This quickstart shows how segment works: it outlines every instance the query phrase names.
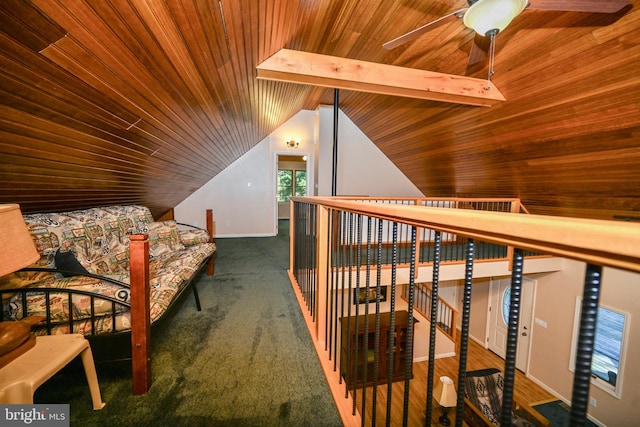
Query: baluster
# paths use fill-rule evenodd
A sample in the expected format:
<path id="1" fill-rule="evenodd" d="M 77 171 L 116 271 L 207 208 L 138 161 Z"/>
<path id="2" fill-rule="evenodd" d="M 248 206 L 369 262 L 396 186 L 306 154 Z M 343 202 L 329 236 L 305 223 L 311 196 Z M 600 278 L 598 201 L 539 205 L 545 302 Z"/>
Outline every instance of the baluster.
<path id="1" fill-rule="evenodd" d="M 376 424 L 377 413 L 376 409 L 377 405 L 377 394 L 379 374 L 379 361 L 380 339 L 380 310 L 381 288 L 381 274 L 383 241 L 383 221 L 378 218 L 378 244 L 376 284 L 376 298 L 374 344 L 374 369 L 373 384 L 372 407 L 372 426 Z"/>
<path id="2" fill-rule="evenodd" d="M 435 364 L 436 325 L 436 321 L 438 310 L 438 297 L 439 275 L 440 262 L 441 234 L 439 231 L 435 231 L 434 252 L 431 300 L 430 323 L 429 353 L 427 387 L 426 414 L 427 425 L 431 425 L 432 415 L 432 406 L 433 387 Z"/>
<path id="3" fill-rule="evenodd" d="M 466 375 L 466 367 L 468 352 L 468 345 L 470 318 L 471 292 L 473 273 L 473 262 L 475 250 L 474 239 L 468 239 L 467 244 L 467 248 L 465 268 L 465 276 L 462 321 L 461 328 L 460 357 L 458 379 L 458 388 L 456 412 L 456 427 L 462 427 L 464 407 L 464 395 Z"/>
<path id="4" fill-rule="evenodd" d="M 503 396 L 501 425 L 506 426 L 510 426 L 512 422 L 511 418 L 513 402 L 513 396 L 515 377 L 515 369 L 517 350 L 517 340 L 518 336 L 522 281 L 523 267 L 523 262 L 524 258 L 522 249 L 515 249 L 513 257 L 509 319 L 507 334 L 507 342 L 505 362 Z"/>
<path id="5" fill-rule="evenodd" d="M 395 308 L 396 286 L 396 278 L 398 258 L 398 223 L 393 221 L 392 228 L 392 259 L 390 293 L 390 321 L 388 339 L 386 349 L 385 349 L 388 355 L 387 362 L 387 400 L 386 421 L 386 425 L 390 427 L 391 418 L 392 396 L 392 382 L 393 376 L 394 354 L 392 350 L 395 346 Z"/>
<path id="6" fill-rule="evenodd" d="M 570 421 L 570 426 L 584 426 L 586 422 L 590 384 L 592 359 L 595 342 L 598 308 L 600 293 L 602 267 L 588 264 L 586 270 L 580 321 L 573 388 Z"/>
<path id="7" fill-rule="evenodd" d="M 371 254 L 372 244 L 371 240 L 372 224 L 372 218 L 367 216 L 367 259 L 366 268 L 365 289 L 366 293 L 365 298 L 365 321 L 364 330 L 366 331 L 363 338 L 363 349 L 369 349 L 369 301 L 370 290 L 371 282 L 370 284 L 371 266 Z M 364 387 L 362 394 L 362 407 L 361 414 L 366 414 L 366 387 Z M 368 363 L 364 363 L 364 378 L 368 378 Z M 363 427 L 365 426 L 365 416 L 361 416 L 361 422 Z"/>
<path id="8" fill-rule="evenodd" d="M 416 233 L 416 226 L 411 227 L 411 252 L 408 305 L 407 333 L 406 340 L 404 377 L 405 375 L 404 397 L 403 420 L 403 426 L 407 426 L 408 422 L 410 391 L 410 384 L 413 360 L 413 340 L 414 332 L 413 315 L 415 291 L 415 277 Z"/>

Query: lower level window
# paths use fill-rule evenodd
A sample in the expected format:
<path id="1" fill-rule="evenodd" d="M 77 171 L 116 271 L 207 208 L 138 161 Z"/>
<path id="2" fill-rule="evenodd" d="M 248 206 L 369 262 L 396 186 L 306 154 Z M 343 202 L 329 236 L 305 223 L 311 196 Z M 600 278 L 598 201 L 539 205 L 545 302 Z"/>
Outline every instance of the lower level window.
<path id="1" fill-rule="evenodd" d="M 628 314 L 608 307 L 599 306 L 598 309 L 595 338 L 591 369 L 593 378 L 592 383 L 619 398 L 621 394 L 621 382 L 626 344 L 626 330 L 628 318 Z M 575 372 L 575 356 L 577 352 L 577 342 L 579 330 L 582 297 L 577 298 L 574 322 L 573 343 L 571 355 L 570 369 Z"/>

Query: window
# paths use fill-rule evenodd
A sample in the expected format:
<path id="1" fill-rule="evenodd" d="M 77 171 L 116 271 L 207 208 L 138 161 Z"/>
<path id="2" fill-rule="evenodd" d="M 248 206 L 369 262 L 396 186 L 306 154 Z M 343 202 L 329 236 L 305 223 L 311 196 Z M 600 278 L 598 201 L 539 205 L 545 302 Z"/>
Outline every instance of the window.
<path id="1" fill-rule="evenodd" d="M 292 196 L 305 196 L 307 184 L 306 174 L 306 170 L 300 170 L 278 169 L 278 191 L 277 198 L 278 202 L 288 202 Z"/>
<path id="2" fill-rule="evenodd" d="M 294 192 L 295 196 L 306 196 L 306 185 L 307 187 L 306 171 L 300 170 L 296 170 L 295 173 Z"/>
<path id="3" fill-rule="evenodd" d="M 592 366 L 592 383 L 620 399 L 621 393 L 621 383 L 626 343 L 626 331 L 628 314 L 617 310 L 600 305 L 598 309 Z M 571 371 L 575 371 L 575 359 L 581 312 L 582 298 L 578 296 L 576 304 L 574 322 L 573 341 L 570 366 Z"/>
<path id="4" fill-rule="evenodd" d="M 509 323 L 510 304 L 511 300 L 511 286 L 509 286 L 505 291 L 502 298 L 502 308 L 503 320 L 506 325 L 510 324 Z"/>

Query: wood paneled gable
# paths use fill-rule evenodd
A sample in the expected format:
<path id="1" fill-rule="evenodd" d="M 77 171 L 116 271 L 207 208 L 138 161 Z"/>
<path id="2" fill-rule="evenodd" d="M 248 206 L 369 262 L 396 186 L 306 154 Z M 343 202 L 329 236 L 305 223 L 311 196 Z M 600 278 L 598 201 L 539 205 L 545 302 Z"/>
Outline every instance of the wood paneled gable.
<path id="1" fill-rule="evenodd" d="M 20 203 L 24 212 L 53 211 L 119 203 L 145 203 L 158 217 L 210 180 L 299 111 L 334 102 L 331 89 L 257 79 L 257 66 L 283 48 L 397 66 L 486 79 L 487 63 L 467 66 L 474 34 L 459 21 L 448 23 L 390 51 L 382 48 L 383 43 L 467 4 L 465 0 L 77 0 L 3 0 L 0 6 L 0 202 Z M 495 73 L 492 79 L 507 101 L 485 108 L 341 90 L 341 109 L 426 196 L 520 197 L 532 213 L 603 218 L 640 215 L 640 81 L 639 0 L 633 0 L 618 13 L 604 14 L 525 10 L 497 39 Z"/>

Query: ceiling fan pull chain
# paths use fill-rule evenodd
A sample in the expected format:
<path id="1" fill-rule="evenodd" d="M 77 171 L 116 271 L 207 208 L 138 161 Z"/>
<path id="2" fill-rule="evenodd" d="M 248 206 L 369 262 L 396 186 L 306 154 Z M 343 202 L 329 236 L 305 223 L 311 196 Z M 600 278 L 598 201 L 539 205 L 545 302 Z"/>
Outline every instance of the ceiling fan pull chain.
<path id="1" fill-rule="evenodd" d="M 488 76 L 487 80 L 489 84 L 494 73 L 494 68 L 495 46 L 495 37 L 497 33 L 496 29 L 487 33 L 490 38 L 490 42 L 489 57 L 490 55 L 489 64 Z M 485 90 L 490 90 L 490 85 L 488 84 Z"/>

